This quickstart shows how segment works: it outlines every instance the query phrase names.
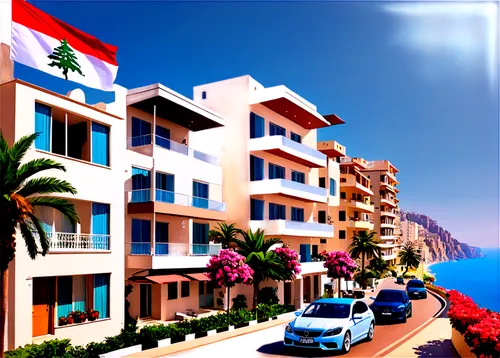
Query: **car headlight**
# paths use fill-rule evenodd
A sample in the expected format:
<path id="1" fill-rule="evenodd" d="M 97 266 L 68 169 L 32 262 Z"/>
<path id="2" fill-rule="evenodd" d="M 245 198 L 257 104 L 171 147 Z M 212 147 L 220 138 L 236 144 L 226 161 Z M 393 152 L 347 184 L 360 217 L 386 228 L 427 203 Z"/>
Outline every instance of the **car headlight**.
<path id="1" fill-rule="evenodd" d="M 398 311 L 403 311 L 405 309 L 405 305 L 401 305 L 397 307 Z"/>
<path id="2" fill-rule="evenodd" d="M 338 327 L 336 328 L 327 330 L 323 335 L 325 337 L 329 336 L 333 336 L 337 335 L 341 333 L 343 329 L 342 327 Z"/>
<path id="3" fill-rule="evenodd" d="M 290 325 L 289 323 L 288 325 L 287 325 L 285 330 L 290 333 L 294 333 L 293 329 Z"/>

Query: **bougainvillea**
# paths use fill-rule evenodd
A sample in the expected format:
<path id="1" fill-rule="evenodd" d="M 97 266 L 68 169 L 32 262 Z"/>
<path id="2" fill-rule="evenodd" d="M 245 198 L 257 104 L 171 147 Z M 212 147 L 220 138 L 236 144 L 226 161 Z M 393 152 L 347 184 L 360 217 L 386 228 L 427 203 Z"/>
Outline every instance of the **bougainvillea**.
<path id="1" fill-rule="evenodd" d="M 465 333 L 469 325 L 473 325 L 481 321 L 487 314 L 487 310 L 483 308 L 479 308 L 475 302 L 469 297 L 455 290 L 451 290 L 448 292 L 450 303 L 450 308 L 448 312 L 448 316 L 453 327 L 463 334 Z"/>
<path id="2" fill-rule="evenodd" d="M 343 278 L 347 280 L 352 280 L 355 271 L 357 267 L 356 263 L 349 254 L 343 251 L 332 251 L 325 256 L 325 261 L 323 266 L 327 269 L 327 276 L 333 278 Z"/>
<path id="3" fill-rule="evenodd" d="M 254 272 L 245 262 L 246 258 L 231 249 L 222 249 L 218 254 L 211 257 L 209 262 L 207 265 L 207 271 L 206 275 L 216 287 L 233 287 L 238 283 L 251 284 Z"/>
<path id="4" fill-rule="evenodd" d="M 301 265 L 299 261 L 299 256 L 295 250 L 291 249 L 288 246 L 284 245 L 281 247 L 277 247 L 274 251 L 280 258 L 284 265 L 285 269 L 289 271 L 291 279 L 295 279 L 297 275 L 299 275 L 301 271 Z"/>

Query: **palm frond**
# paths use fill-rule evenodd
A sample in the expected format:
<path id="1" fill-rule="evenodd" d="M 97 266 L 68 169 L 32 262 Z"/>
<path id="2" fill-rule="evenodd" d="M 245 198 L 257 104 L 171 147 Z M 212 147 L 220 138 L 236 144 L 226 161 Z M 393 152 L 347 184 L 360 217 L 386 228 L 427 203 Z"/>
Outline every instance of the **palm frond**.
<path id="1" fill-rule="evenodd" d="M 77 192 L 75 188 L 67 181 L 51 177 L 42 177 L 28 180 L 18 192 L 18 194 L 26 197 L 32 195 L 36 194 L 59 193 L 69 193 L 75 195 Z"/>
<path id="2" fill-rule="evenodd" d="M 36 230 L 38 234 L 40 245 L 42 250 L 41 252 L 42 256 L 45 256 L 49 250 L 49 240 L 44 229 L 43 228 L 39 219 L 34 215 L 29 215 L 31 222 Z"/>
<path id="3" fill-rule="evenodd" d="M 79 216 L 75 209 L 74 205 L 65 199 L 55 197 L 43 196 L 36 197 L 32 197 L 28 199 L 34 207 L 40 206 L 45 207 L 50 207 L 60 212 L 73 224 L 79 222 Z"/>
<path id="4" fill-rule="evenodd" d="M 22 183 L 30 177 L 42 171 L 54 169 L 59 170 L 66 172 L 66 168 L 61 164 L 51 159 L 45 158 L 37 158 L 26 163 L 20 166 L 17 172 L 17 181 Z"/>
<path id="5" fill-rule="evenodd" d="M 22 237 L 23 237 L 28 253 L 31 259 L 35 259 L 38 253 L 38 248 L 35 237 L 33 236 L 33 232 L 31 227 L 25 222 L 21 222 L 19 225 Z"/>
<path id="6" fill-rule="evenodd" d="M 35 133 L 33 134 L 25 135 L 15 142 L 12 146 L 9 151 L 13 162 L 20 163 L 24 157 L 27 151 L 33 144 L 35 140 L 39 135 L 39 133 Z"/>

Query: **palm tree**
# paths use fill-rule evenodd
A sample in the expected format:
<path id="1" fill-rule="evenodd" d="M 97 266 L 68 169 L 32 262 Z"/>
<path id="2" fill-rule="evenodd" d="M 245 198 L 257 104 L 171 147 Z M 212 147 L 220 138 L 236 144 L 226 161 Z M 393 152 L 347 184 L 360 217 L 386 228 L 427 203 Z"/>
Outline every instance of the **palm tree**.
<path id="1" fill-rule="evenodd" d="M 359 231 L 361 232 L 356 232 L 352 239 L 353 240 L 349 247 L 349 251 L 350 255 L 354 258 L 359 258 L 361 255 L 361 264 L 362 286 L 364 290 L 366 288 L 365 271 L 365 258 L 369 260 L 376 257 L 379 249 L 377 245 L 378 241 L 376 238 L 376 232 L 373 231 L 368 233 L 367 231 Z"/>
<path id="2" fill-rule="evenodd" d="M 48 195 L 55 193 L 65 193 L 76 194 L 76 189 L 68 182 L 51 177 L 31 177 L 41 172 L 52 169 L 65 171 L 65 167 L 61 164 L 47 158 L 34 159 L 23 164 L 22 160 L 38 135 L 34 134 L 21 137 L 10 149 L 0 130 L 0 291 L 0 357 L 3 357 L 4 351 L 5 319 L 6 315 L 8 270 L 9 264 L 15 257 L 16 245 L 16 233 L 18 229 L 24 241 L 29 257 L 34 260 L 39 253 L 44 257 L 49 250 L 49 242 L 41 223 L 37 217 L 36 211 L 37 207 L 49 207 L 59 211 L 73 224 L 79 221 L 79 217 L 73 205 L 66 200 Z"/>
<path id="3" fill-rule="evenodd" d="M 406 270 L 404 271 L 403 276 L 408 272 L 410 268 L 417 268 L 419 265 L 421 261 L 421 257 L 416 250 L 411 242 L 407 242 L 403 247 L 399 253 L 398 256 L 402 265 L 406 266 Z"/>
<path id="4" fill-rule="evenodd" d="M 216 243 L 220 243 L 223 249 L 229 248 L 231 243 L 233 242 L 236 237 L 238 230 L 234 224 L 227 225 L 226 223 L 218 223 L 218 227 L 209 231 L 209 239 Z"/>
<path id="5" fill-rule="evenodd" d="M 255 309 L 257 305 L 257 299 L 259 291 L 259 285 L 266 279 L 270 279 L 280 281 L 291 279 L 291 274 L 285 268 L 280 258 L 271 248 L 273 246 L 282 241 L 277 238 L 271 238 L 266 240 L 264 231 L 259 229 L 254 232 L 252 230 L 244 231 L 240 229 L 238 231 L 242 236 L 244 240 L 235 239 L 234 241 L 237 245 L 236 251 L 240 254 L 246 257 L 246 263 L 254 270 L 253 283 L 254 290 L 253 295 L 253 308 Z"/>
<path id="6" fill-rule="evenodd" d="M 369 268 L 378 278 L 382 278 L 383 274 L 389 269 L 389 265 L 388 262 L 380 257 L 380 253 L 378 253 L 378 257 L 371 259 L 367 268 Z"/>

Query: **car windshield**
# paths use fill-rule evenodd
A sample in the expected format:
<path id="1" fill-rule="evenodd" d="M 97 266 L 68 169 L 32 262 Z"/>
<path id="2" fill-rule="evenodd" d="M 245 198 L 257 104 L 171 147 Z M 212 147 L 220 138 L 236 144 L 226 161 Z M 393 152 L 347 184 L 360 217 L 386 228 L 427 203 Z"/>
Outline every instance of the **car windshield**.
<path id="1" fill-rule="evenodd" d="M 423 288 L 425 287 L 423 282 L 418 280 L 414 280 L 416 281 L 410 281 L 408 282 L 407 287 Z"/>
<path id="2" fill-rule="evenodd" d="M 381 291 L 377 296 L 375 301 L 378 302 L 403 302 L 403 296 L 401 292 L 387 291 Z"/>
<path id="3" fill-rule="evenodd" d="M 302 315 L 302 317 L 327 318 L 348 318 L 350 315 L 350 304 L 322 303 L 314 303 L 307 307 L 307 308 Z"/>

